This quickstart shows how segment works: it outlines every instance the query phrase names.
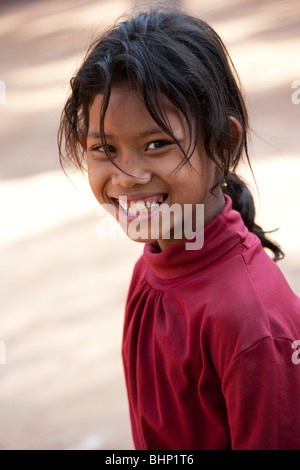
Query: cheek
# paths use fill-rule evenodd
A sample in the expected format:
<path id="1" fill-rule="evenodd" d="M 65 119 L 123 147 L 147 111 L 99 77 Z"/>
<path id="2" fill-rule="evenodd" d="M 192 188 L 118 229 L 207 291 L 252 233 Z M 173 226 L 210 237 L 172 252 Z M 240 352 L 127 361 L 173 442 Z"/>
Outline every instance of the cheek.
<path id="1" fill-rule="evenodd" d="M 100 170 L 96 168 L 91 165 L 88 165 L 88 178 L 90 187 L 98 202 L 102 203 L 103 201 L 103 191 L 105 184 L 105 175 Z"/>
<path id="2" fill-rule="evenodd" d="M 183 202 L 189 204 L 199 203 L 200 205 L 204 201 L 213 183 L 211 180 L 210 174 L 206 172 L 204 168 L 193 168 L 185 166 L 186 168 L 183 167 L 179 172 L 177 177 L 176 182 L 174 180 L 173 186 L 176 190 L 176 198 L 180 199 L 182 203 Z"/>

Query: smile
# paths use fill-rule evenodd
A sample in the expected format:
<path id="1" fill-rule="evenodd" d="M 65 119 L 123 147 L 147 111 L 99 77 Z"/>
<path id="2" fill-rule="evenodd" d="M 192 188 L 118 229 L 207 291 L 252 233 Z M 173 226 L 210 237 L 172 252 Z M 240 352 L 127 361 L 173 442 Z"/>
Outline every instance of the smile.
<path id="1" fill-rule="evenodd" d="M 115 200 L 119 207 L 130 217 L 134 217 L 137 215 L 148 214 L 155 209 L 161 205 L 167 198 L 167 194 L 155 194 L 157 195 L 150 196 L 143 198 L 139 198 L 136 200 L 130 200 L 129 202 L 127 196 L 119 196 L 119 198 Z"/>

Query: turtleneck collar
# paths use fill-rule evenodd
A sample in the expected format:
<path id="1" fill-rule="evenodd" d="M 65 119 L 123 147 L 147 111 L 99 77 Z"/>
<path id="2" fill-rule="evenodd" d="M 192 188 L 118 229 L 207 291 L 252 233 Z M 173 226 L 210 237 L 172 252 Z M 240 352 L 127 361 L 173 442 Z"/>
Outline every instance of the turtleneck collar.
<path id="1" fill-rule="evenodd" d="M 225 195 L 226 204 L 222 211 L 213 218 L 204 228 L 204 243 L 202 248 L 197 250 L 187 250 L 185 246 L 187 241 L 183 240 L 169 246 L 161 252 L 157 241 L 146 244 L 144 248 L 144 256 L 148 264 L 148 278 L 157 278 L 161 280 L 170 280 L 179 278 L 203 269 L 214 263 L 221 258 L 224 262 L 224 255 L 228 254 L 229 257 L 239 253 L 244 249 L 243 243 L 249 233 L 243 221 L 239 212 L 233 210 L 231 197 Z M 195 241 L 196 237 L 188 242 L 190 243 Z"/>

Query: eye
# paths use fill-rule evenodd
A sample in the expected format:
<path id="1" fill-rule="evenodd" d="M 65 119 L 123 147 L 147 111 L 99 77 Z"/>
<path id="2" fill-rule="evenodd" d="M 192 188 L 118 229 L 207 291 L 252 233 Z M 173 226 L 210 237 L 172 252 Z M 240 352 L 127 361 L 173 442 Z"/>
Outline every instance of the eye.
<path id="1" fill-rule="evenodd" d="M 110 145 L 106 145 L 104 146 L 100 145 L 92 148 L 92 152 L 93 151 L 99 152 L 104 154 L 105 153 L 114 153 L 116 151 L 114 147 Z"/>
<path id="2" fill-rule="evenodd" d="M 170 142 L 162 140 L 156 140 L 151 142 L 147 145 L 146 150 L 152 150 L 159 149 L 161 148 L 172 144 L 172 142 Z"/>

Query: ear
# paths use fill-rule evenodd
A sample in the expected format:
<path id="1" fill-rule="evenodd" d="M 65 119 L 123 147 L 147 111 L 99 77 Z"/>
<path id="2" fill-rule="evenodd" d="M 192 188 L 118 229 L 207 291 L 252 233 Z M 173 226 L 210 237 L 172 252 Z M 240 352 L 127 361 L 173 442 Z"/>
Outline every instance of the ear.
<path id="1" fill-rule="evenodd" d="M 229 116 L 230 131 L 231 133 L 232 140 L 234 152 L 234 154 L 236 154 L 240 146 L 242 138 L 242 127 L 240 123 L 235 117 L 231 116 Z"/>
<path id="2" fill-rule="evenodd" d="M 87 147 L 87 136 L 83 134 L 81 134 L 79 140 L 84 152 L 86 153 Z"/>

